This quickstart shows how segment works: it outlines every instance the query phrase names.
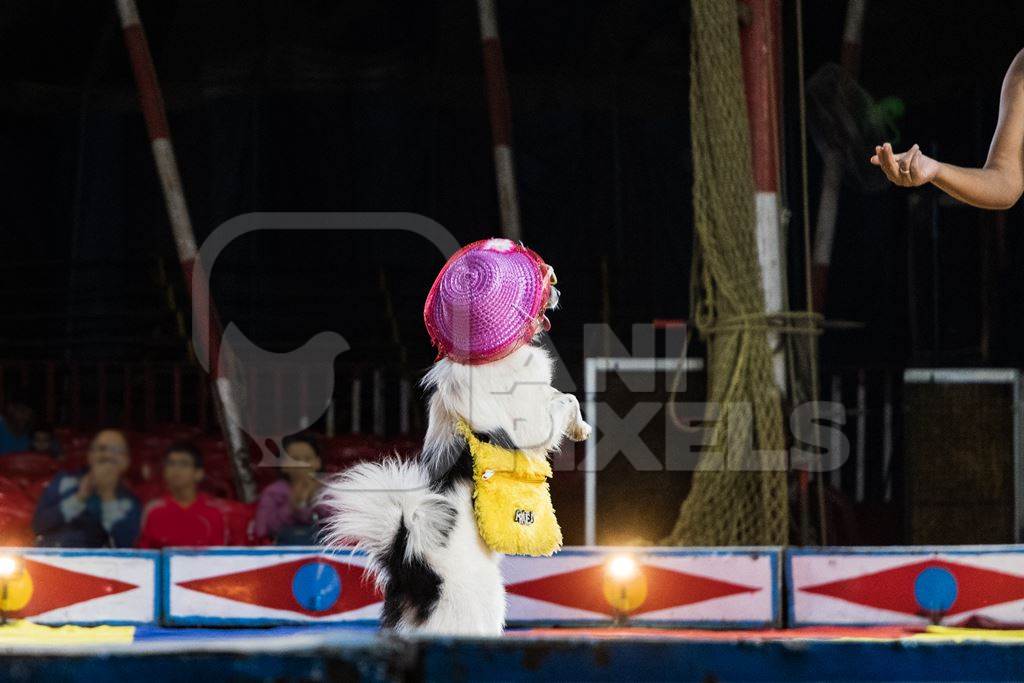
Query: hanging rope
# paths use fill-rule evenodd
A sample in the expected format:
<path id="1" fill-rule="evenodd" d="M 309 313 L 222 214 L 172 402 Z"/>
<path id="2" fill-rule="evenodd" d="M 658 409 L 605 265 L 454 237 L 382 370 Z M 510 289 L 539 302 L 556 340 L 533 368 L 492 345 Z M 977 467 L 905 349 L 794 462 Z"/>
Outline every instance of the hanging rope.
<path id="1" fill-rule="evenodd" d="M 797 75 L 799 104 L 802 220 L 804 256 L 804 277 L 806 318 L 818 326 L 823 319 L 814 312 L 812 265 L 812 250 L 809 205 L 807 138 L 804 51 L 803 15 L 802 10 L 803 0 L 796 0 L 796 24 L 798 71 Z M 806 398 L 812 402 L 812 419 L 816 430 L 818 425 L 819 369 L 816 337 L 807 337 L 808 348 L 806 355 L 808 362 L 806 378 L 810 385 L 810 395 Z M 819 467 L 817 493 L 819 524 L 819 540 L 822 545 L 828 545 L 828 525 L 825 498 L 824 474 Z"/>
<path id="2" fill-rule="evenodd" d="M 691 297 L 695 327 L 708 342 L 709 401 L 718 411 L 707 419 L 715 424 L 711 434 L 712 451 L 702 458 L 673 531 L 664 542 L 679 545 L 775 545 L 788 543 L 789 523 L 787 469 L 781 398 L 774 382 L 769 334 L 811 337 L 817 334 L 819 317 L 803 312 L 766 313 L 755 236 L 755 213 L 748 124 L 740 56 L 737 10 L 735 0 L 692 0 L 690 120 L 694 175 L 693 198 L 696 241 Z"/>

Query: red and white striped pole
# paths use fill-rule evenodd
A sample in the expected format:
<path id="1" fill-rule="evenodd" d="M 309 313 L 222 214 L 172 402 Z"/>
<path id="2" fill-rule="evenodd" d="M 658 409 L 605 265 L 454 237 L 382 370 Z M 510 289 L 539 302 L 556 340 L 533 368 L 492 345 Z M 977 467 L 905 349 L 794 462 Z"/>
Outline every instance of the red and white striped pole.
<path id="1" fill-rule="evenodd" d="M 494 161 L 503 235 L 509 239 L 521 240 L 521 232 L 518 201 L 511 141 L 511 115 L 502 48 L 498 31 L 495 0 L 478 0 L 478 5 L 485 83 L 492 134 Z"/>
<path id="2" fill-rule="evenodd" d="M 823 159 L 823 171 L 822 188 L 818 206 L 813 257 L 813 275 L 812 288 L 814 311 L 824 313 L 829 269 L 833 247 L 839 198 L 842 181 L 842 163 L 838 153 L 830 152 Z M 859 67 L 863 21 L 867 0 L 848 0 L 840 60 L 840 66 L 852 76 L 856 77 Z"/>
<path id="3" fill-rule="evenodd" d="M 781 83 L 781 0 L 760 0 L 749 3 L 749 21 L 740 25 L 741 53 L 750 130 L 751 151 L 755 189 L 756 225 L 757 246 L 765 301 L 765 312 L 769 314 L 783 311 L 786 307 L 780 217 L 779 186 L 780 151 L 779 98 Z M 784 345 L 780 344 L 778 334 L 772 332 L 769 336 L 769 343 L 775 351 L 773 357 L 773 375 L 777 386 L 784 395 L 787 385 Z"/>
<path id="4" fill-rule="evenodd" d="M 165 106 L 146 37 L 139 16 L 135 0 L 115 0 L 122 27 L 124 39 L 134 73 L 140 104 L 146 125 L 178 255 L 191 296 L 209 296 L 209 292 L 191 292 L 193 270 L 196 266 L 197 248 L 170 136 Z M 209 327 L 201 337 L 209 345 L 208 356 L 211 360 L 211 386 L 221 428 L 231 448 L 233 467 L 240 496 L 246 501 L 255 500 L 256 487 L 251 468 L 248 450 L 237 421 L 229 417 L 238 414 L 230 382 L 218 373 L 219 345 L 221 330 L 210 300 L 210 320 L 204 321 Z M 196 354 L 205 352 L 197 349 Z"/>

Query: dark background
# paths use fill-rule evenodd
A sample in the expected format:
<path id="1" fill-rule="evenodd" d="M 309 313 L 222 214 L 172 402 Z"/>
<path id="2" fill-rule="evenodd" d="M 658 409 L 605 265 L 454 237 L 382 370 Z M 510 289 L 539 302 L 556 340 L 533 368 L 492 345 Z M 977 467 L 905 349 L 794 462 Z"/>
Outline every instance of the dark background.
<path id="1" fill-rule="evenodd" d="M 173 137 L 198 238 L 238 213 L 263 210 L 406 210 L 427 214 L 465 242 L 499 232 L 475 7 L 472 2 L 185 2 L 141 2 L 141 12 L 169 107 Z M 126 359 L 187 357 L 172 307 L 188 308 L 112 2 L 7 3 L 2 11 L 0 119 L 0 274 L 6 303 L 0 333 L 5 356 Z M 565 298 L 555 321 L 555 343 L 577 378 L 583 322 L 608 321 L 626 339 L 630 323 L 687 316 L 691 231 L 687 96 L 688 5 L 683 2 L 550 2 L 503 0 L 500 17 L 514 121 L 514 140 L 525 240 L 558 269 Z M 830 333 L 823 346 L 827 363 L 938 361 L 1017 363 L 1022 345 L 1015 324 L 1023 298 L 1016 210 L 1001 230 L 991 215 L 952 206 L 938 209 L 940 278 L 933 277 L 931 229 L 908 214 L 906 191 L 843 195 L 828 309 L 829 317 L 867 323 L 862 331 Z M 432 360 L 419 315 L 420 302 L 442 259 L 415 239 L 387 235 L 263 235 L 234 243 L 214 275 L 218 304 L 255 342 L 280 350 L 295 347 L 321 329 L 336 329 L 353 342 L 352 359 L 393 360 L 399 343 L 416 369 Z M 861 83 L 875 96 L 897 95 L 907 103 L 900 144 L 919 143 L 952 163 L 982 163 L 996 118 L 999 84 L 1024 28 L 1024 9 L 995 0 L 987 2 L 871 2 L 865 22 Z M 785 23 L 786 196 L 792 210 L 789 256 L 793 305 L 802 305 L 802 252 L 793 3 L 787 1 Z M 805 3 L 806 72 L 838 57 L 845 3 Z M 816 206 L 820 160 L 811 146 L 811 210 Z M 932 295 L 939 292 L 937 340 Z M 390 302 L 400 335 L 391 333 Z"/>
<path id="2" fill-rule="evenodd" d="M 463 243 L 500 233 L 475 2 L 141 0 L 140 9 L 168 107 L 172 133 L 197 239 L 229 218 L 249 211 L 414 211 L 442 223 Z M 51 1 L 0 5 L 0 360 L 143 362 L 187 361 L 189 310 L 113 1 Z M 508 75 L 524 240 L 557 269 L 564 308 L 553 315 L 555 345 L 578 389 L 582 386 L 583 323 L 607 322 L 628 346 L 630 325 L 658 318 L 688 318 L 692 230 L 688 95 L 689 6 L 684 2 L 499 0 L 499 20 Z M 908 365 L 1022 365 L 1024 338 L 1017 322 L 1024 312 L 1024 260 L 1020 208 L 998 214 L 955 205 L 930 188 L 863 193 L 851 182 L 842 193 L 827 308 L 828 318 L 860 325 L 826 332 L 821 348 L 826 373 L 866 367 L 892 372 Z M 401 365 L 401 374 L 415 378 L 434 358 L 421 322 L 421 304 L 443 258 L 418 238 L 375 233 L 289 234 L 245 236 L 225 251 L 212 277 L 217 306 L 255 342 L 276 352 L 296 348 L 321 330 L 336 330 L 353 345 L 339 363 Z M 876 2 L 867 7 L 860 82 L 873 97 L 897 96 L 905 103 L 897 148 L 916 142 L 945 162 L 982 164 L 996 120 L 1000 82 L 1024 35 L 1024 6 L 1006 1 Z M 795 3 L 784 0 L 784 199 L 792 213 L 786 238 L 791 306 L 804 307 Z M 804 2 L 805 74 L 838 59 L 846 3 Z M 817 206 L 822 160 L 810 144 L 810 207 Z M 868 378 L 876 417 L 882 380 Z M 877 492 L 884 482 L 873 472 L 869 489 Z"/>

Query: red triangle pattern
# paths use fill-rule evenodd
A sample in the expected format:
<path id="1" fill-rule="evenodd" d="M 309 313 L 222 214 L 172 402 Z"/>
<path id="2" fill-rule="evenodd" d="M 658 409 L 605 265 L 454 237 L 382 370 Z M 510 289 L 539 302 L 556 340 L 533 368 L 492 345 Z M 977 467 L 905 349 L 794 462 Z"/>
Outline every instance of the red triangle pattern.
<path id="1" fill-rule="evenodd" d="M 25 569 L 33 581 L 33 591 L 30 599 L 24 608 L 16 612 L 8 613 L 8 617 L 23 618 L 35 616 L 98 598 L 125 592 L 138 588 L 136 585 L 105 577 L 101 577 L 65 569 L 25 557 L 24 561 Z"/>
<path id="2" fill-rule="evenodd" d="M 642 565 L 641 570 L 647 578 L 648 592 L 646 601 L 631 614 L 636 615 L 705 601 L 736 594 L 758 592 L 761 588 L 742 585 L 649 565 Z M 540 600 L 572 608 L 614 616 L 614 611 L 606 602 L 602 589 L 606 571 L 602 564 L 581 569 L 547 576 L 506 586 L 508 593 Z"/>
<path id="3" fill-rule="evenodd" d="M 246 571 L 186 581 L 177 583 L 180 587 L 235 601 L 268 608 L 296 612 L 304 615 L 323 617 L 354 610 L 381 601 L 383 597 L 372 582 L 363 567 L 340 562 L 326 558 L 305 558 Z M 292 582 L 296 573 L 301 567 L 311 563 L 330 564 L 337 572 L 342 584 L 341 594 L 335 604 L 323 611 L 311 611 L 302 606 L 296 599 L 292 591 Z"/>
<path id="4" fill-rule="evenodd" d="M 957 597 L 945 615 L 952 615 L 1017 600 L 1024 599 L 1024 577 L 984 568 L 935 559 L 917 562 L 851 578 L 801 588 L 800 591 L 833 597 L 857 604 L 915 615 L 924 615 L 916 600 L 914 591 L 916 578 L 926 569 L 935 567 L 945 569 L 953 575 L 957 583 Z"/>

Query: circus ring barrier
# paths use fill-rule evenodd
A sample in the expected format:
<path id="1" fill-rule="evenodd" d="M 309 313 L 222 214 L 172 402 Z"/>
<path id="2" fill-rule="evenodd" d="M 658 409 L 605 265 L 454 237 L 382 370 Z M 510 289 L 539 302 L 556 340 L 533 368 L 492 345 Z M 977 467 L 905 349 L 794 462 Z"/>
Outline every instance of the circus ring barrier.
<path id="1" fill-rule="evenodd" d="M 21 562 L 32 588 L 8 586 L 9 624 L 0 628 L 0 672 L 57 680 L 77 680 L 123 674 L 160 681 L 190 675 L 245 679 L 351 676 L 369 680 L 562 678 L 582 679 L 727 678 L 795 680 L 889 678 L 919 680 L 1012 678 L 1024 668 L 1024 633 L 1011 629 L 976 629 L 971 625 L 1024 623 L 1024 546 L 761 549 L 757 548 L 676 549 L 662 548 L 567 548 L 552 558 L 508 558 L 504 566 L 509 596 L 509 630 L 503 638 L 402 637 L 377 631 L 380 596 L 365 577 L 363 556 L 346 551 L 327 553 L 318 548 L 226 548 L 149 551 L 0 549 L 0 555 Z"/>

